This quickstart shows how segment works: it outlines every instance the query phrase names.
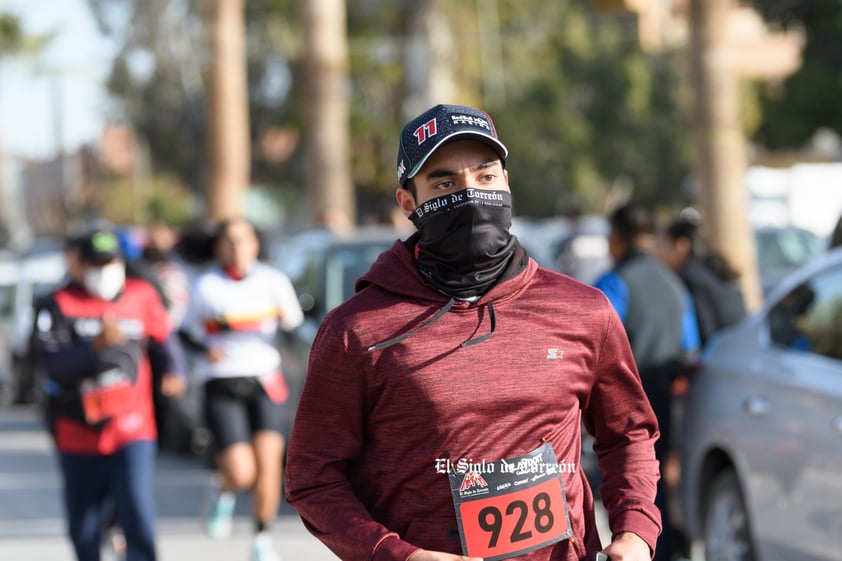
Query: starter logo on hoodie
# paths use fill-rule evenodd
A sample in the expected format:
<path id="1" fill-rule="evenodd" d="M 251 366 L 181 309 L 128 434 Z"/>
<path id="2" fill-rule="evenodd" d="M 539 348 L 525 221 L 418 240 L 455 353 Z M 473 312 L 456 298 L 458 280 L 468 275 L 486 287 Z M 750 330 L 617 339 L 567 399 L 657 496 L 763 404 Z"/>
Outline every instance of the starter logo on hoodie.
<path id="1" fill-rule="evenodd" d="M 547 351 L 546 359 L 559 360 L 564 358 L 565 351 L 557 348 L 548 348 Z"/>

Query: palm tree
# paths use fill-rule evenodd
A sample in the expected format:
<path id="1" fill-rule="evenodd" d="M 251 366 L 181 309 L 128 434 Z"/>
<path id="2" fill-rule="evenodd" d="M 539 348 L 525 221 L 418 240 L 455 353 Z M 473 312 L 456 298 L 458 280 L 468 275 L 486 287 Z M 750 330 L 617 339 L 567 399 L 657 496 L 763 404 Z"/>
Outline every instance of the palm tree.
<path id="1" fill-rule="evenodd" d="M 346 23 L 346 0 L 298 0 L 302 16 L 305 60 L 303 65 L 306 106 L 307 192 L 309 196 L 311 216 L 314 222 L 334 227 L 351 227 L 356 221 L 356 213 L 350 154 L 350 126 L 348 45 Z"/>
<path id="2" fill-rule="evenodd" d="M 233 217 L 241 214 L 245 195 L 250 181 L 250 151 L 248 93 L 246 68 L 244 6 L 244 0 L 217 0 L 213 3 L 212 28 L 212 57 L 209 89 L 208 119 L 209 133 L 209 148 L 211 175 L 208 193 L 208 216 L 215 220 Z"/>

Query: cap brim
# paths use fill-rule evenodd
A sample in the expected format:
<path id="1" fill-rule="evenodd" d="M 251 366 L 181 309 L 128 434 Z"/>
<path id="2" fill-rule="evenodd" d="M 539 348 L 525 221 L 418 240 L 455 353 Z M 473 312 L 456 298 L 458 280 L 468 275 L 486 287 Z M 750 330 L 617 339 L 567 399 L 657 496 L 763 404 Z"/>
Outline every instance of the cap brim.
<path id="1" fill-rule="evenodd" d="M 445 137 L 428 153 L 410 170 L 405 179 L 413 178 L 421 169 L 429 157 L 446 144 L 455 140 L 459 137 L 458 140 L 466 140 L 471 139 L 479 141 L 487 145 L 495 150 L 501 158 L 501 162 L 504 162 L 508 155 L 508 149 L 498 140 L 489 136 L 470 131 L 457 131 Z"/>

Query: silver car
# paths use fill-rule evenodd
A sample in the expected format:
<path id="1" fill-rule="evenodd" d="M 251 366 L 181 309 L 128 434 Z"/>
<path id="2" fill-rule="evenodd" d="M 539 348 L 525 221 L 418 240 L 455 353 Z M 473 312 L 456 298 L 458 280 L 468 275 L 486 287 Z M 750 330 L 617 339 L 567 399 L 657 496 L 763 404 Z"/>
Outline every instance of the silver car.
<path id="1" fill-rule="evenodd" d="M 714 338 L 703 355 L 701 370 L 693 377 L 687 397 L 681 444 L 682 471 L 681 496 L 683 525 L 692 539 L 703 542 L 706 561 L 837 561 L 842 559 L 842 249 L 818 256 L 788 277 L 773 291 L 761 309 L 736 326 Z"/>

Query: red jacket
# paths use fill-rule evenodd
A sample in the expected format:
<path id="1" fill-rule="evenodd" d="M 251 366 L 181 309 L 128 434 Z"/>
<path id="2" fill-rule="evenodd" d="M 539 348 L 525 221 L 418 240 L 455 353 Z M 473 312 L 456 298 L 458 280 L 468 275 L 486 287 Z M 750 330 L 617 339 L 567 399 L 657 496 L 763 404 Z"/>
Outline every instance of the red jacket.
<path id="1" fill-rule="evenodd" d="M 562 475 L 574 537 L 519 558 L 534 560 L 583 560 L 601 548 L 593 514 L 593 499 L 584 473 L 579 467 L 582 422 L 593 435 L 603 481 L 601 493 L 613 532 L 630 531 L 642 537 L 654 551 L 661 520 L 654 502 L 659 471 L 653 447 L 658 435 L 657 423 L 644 394 L 622 324 L 601 291 L 538 266 L 531 258 L 519 274 L 496 285 L 476 303 L 457 302 L 440 318 L 409 334 L 447 305 L 448 299 L 420 277 L 411 251 L 399 240 L 358 282 L 358 293 L 327 316 L 314 342 L 307 376 L 290 441 L 286 474 L 286 495 L 310 530 L 343 560 L 405 560 L 419 548 L 462 554 L 448 479 L 437 467 L 439 459 L 467 459 L 475 463 L 515 457 L 537 448 L 545 438 L 552 443 L 560 463 L 577 465 Z M 496 326 L 488 340 L 463 348 L 459 344 L 492 331 L 492 312 Z M 406 334 L 410 336 L 388 346 L 370 349 L 377 344 Z"/>
<path id="2" fill-rule="evenodd" d="M 157 435 L 154 417 L 151 370 L 147 352 L 150 345 L 163 345 L 170 333 L 170 319 L 158 295 L 150 284 L 143 280 L 127 278 L 123 292 L 113 301 L 106 301 L 91 295 L 73 284 L 62 287 L 40 304 L 45 305 L 52 299 L 57 309 L 52 310 L 52 306 L 41 306 L 37 309 L 34 330 L 34 349 L 40 365 L 46 372 L 54 387 L 64 386 L 61 395 L 71 394 L 83 377 L 88 377 L 97 368 L 100 356 L 92 347 L 91 340 L 101 329 L 102 318 L 108 316 L 117 321 L 130 343 L 142 351 L 135 356 L 136 379 L 132 385 L 133 395 L 131 405 L 101 427 L 94 428 L 59 411 L 53 411 L 52 429 L 57 448 L 63 453 L 84 454 L 110 454 L 130 443 L 143 440 L 154 441 Z"/>

